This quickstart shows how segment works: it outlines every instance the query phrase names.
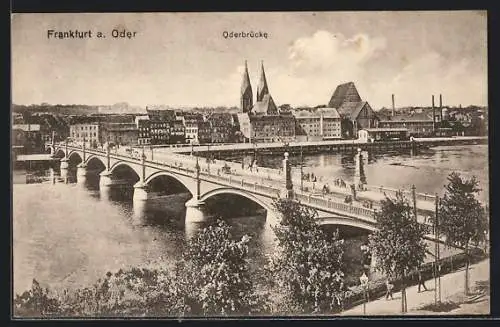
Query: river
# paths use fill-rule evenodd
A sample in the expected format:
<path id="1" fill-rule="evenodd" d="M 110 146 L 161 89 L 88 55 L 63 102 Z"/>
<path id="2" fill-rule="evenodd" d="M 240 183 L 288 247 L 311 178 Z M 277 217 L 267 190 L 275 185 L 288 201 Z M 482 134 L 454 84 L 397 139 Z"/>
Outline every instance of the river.
<path id="1" fill-rule="evenodd" d="M 99 192 L 98 177 L 88 177 L 85 183 L 69 183 L 13 184 L 13 269 L 14 293 L 20 293 L 30 287 L 32 279 L 36 278 L 43 286 L 58 287 L 78 287 L 92 283 L 109 271 L 114 272 L 121 268 L 144 265 L 153 262 L 171 262 L 180 255 L 188 237 L 193 233 L 192 227 L 184 224 L 185 203 L 190 194 L 174 194 L 148 202 L 145 208 L 139 209 L 132 207 L 130 189 L 114 188 L 108 193 Z M 486 203 L 488 199 L 488 166 L 487 145 L 436 147 L 412 156 L 410 153 L 366 154 L 365 174 L 369 184 L 380 185 L 397 188 L 415 184 L 419 192 L 441 192 L 447 176 L 451 171 L 457 171 L 467 176 L 475 175 L 481 183 L 480 199 Z M 354 173 L 353 155 L 333 154 L 304 156 L 304 173 L 311 172 L 327 180 L 340 177 L 350 181 Z M 264 259 L 264 253 L 273 250 L 268 246 L 270 237 L 263 214 L 258 214 L 254 216 L 226 219 L 238 235 L 251 234 L 250 257 L 260 264 Z M 261 166 L 278 167 L 282 157 L 267 157 L 258 159 Z M 297 171 L 298 158 L 291 158 Z"/>

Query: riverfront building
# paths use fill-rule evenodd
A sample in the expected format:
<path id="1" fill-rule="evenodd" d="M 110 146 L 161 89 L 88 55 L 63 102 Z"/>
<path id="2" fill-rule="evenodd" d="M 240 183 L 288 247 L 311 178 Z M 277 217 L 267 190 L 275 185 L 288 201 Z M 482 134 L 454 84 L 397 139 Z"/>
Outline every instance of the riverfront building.
<path id="1" fill-rule="evenodd" d="M 374 128 L 378 127 L 379 119 L 371 107 L 368 102 L 362 100 L 353 82 L 349 82 L 337 86 L 328 104 L 328 107 L 337 109 L 338 112 L 341 118 L 341 130 L 342 138 L 356 138 L 359 130 L 367 128 Z"/>
<path id="2" fill-rule="evenodd" d="M 18 151 L 25 154 L 35 153 L 39 152 L 44 149 L 44 141 L 42 137 L 41 130 L 41 126 L 38 124 L 14 124 L 12 128 L 12 146 L 23 150 Z"/>
<path id="3" fill-rule="evenodd" d="M 296 122 L 296 139 L 303 141 L 315 141 L 331 139 L 341 139 L 341 119 L 338 111 L 334 108 L 315 108 L 317 109 L 305 110 L 297 110 L 293 112 Z"/>
<path id="4" fill-rule="evenodd" d="M 135 123 L 111 123 L 107 122 L 102 124 L 100 128 L 102 133 L 102 139 L 106 142 L 110 142 L 114 144 L 123 145 L 136 145 L 138 141 L 139 130 Z"/>
<path id="5" fill-rule="evenodd" d="M 73 141 L 77 143 L 83 143 L 85 139 L 86 144 L 92 147 L 96 147 L 102 143 L 102 132 L 100 124 L 97 122 L 89 122 L 87 123 L 81 123 L 70 125 L 70 136 Z"/>
<path id="6" fill-rule="evenodd" d="M 286 142 L 293 141 L 295 137 L 295 117 L 289 113 L 281 113 L 278 109 L 270 93 L 265 74 L 263 63 L 261 65 L 261 71 L 259 83 L 257 87 L 256 102 L 253 104 L 253 96 L 248 71 L 247 64 L 245 61 L 245 70 L 242 83 L 240 98 L 240 102 L 242 113 L 238 114 L 238 121 L 240 126 L 240 130 L 244 137 L 252 142 Z"/>
<path id="7" fill-rule="evenodd" d="M 420 112 L 412 111 L 407 114 L 399 114 L 391 116 L 384 120 L 380 120 L 379 126 L 385 128 L 407 128 L 410 136 L 419 137 L 433 136 L 434 126 L 434 121 L 432 117 L 432 113 Z"/>
<path id="8" fill-rule="evenodd" d="M 203 115 L 196 113 L 183 113 L 182 116 L 178 115 L 183 124 L 185 128 L 185 135 L 186 143 L 196 144 L 200 144 L 200 124 L 204 122 Z M 201 126 L 203 135 L 207 126 Z M 202 138 L 206 138 L 204 134 Z"/>
<path id="9" fill-rule="evenodd" d="M 142 115 L 140 116 L 136 116 L 135 121 L 136 125 L 138 129 L 138 137 L 137 144 L 140 145 L 150 145 L 151 143 L 150 123 L 150 119 L 148 115 Z"/>
<path id="10" fill-rule="evenodd" d="M 210 123 L 210 143 L 224 143 L 233 142 L 234 136 L 234 130 L 235 122 L 233 116 L 229 113 L 210 113 L 206 120 Z"/>

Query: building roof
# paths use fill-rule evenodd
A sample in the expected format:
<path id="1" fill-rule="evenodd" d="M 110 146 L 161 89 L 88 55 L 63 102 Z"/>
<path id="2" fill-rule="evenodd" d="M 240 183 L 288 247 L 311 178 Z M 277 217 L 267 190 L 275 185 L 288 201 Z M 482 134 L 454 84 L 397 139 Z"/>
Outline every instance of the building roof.
<path id="1" fill-rule="evenodd" d="M 328 107 L 326 108 L 317 108 L 316 111 L 321 114 L 322 113 L 324 118 L 340 118 L 340 115 L 337 109 L 333 108 L 328 108 Z"/>
<path id="2" fill-rule="evenodd" d="M 38 124 L 14 124 L 12 128 L 14 130 L 22 130 L 26 132 L 29 131 L 40 131 L 40 125 Z"/>
<path id="3" fill-rule="evenodd" d="M 247 92 L 249 92 L 250 95 L 252 95 L 252 90 L 249 76 L 247 64 L 247 62 L 245 59 L 245 71 L 244 71 L 242 83 L 241 88 L 241 96 L 242 96 Z"/>
<path id="4" fill-rule="evenodd" d="M 293 114 L 296 118 L 312 118 L 316 117 L 319 118 L 319 116 L 317 113 L 307 110 L 295 110 L 294 109 Z"/>
<path id="5" fill-rule="evenodd" d="M 174 110 L 168 109 L 163 110 L 153 109 L 147 109 L 147 112 L 151 120 L 152 120 L 172 121 L 176 120 L 176 114 Z"/>
<path id="6" fill-rule="evenodd" d="M 362 101 L 362 100 L 353 82 L 350 82 L 338 85 L 333 94 L 328 104 L 328 107 L 336 108 L 339 109 L 344 102 L 358 102 Z"/>
<path id="7" fill-rule="evenodd" d="M 338 112 L 335 108 L 315 108 L 317 109 L 307 110 L 296 110 L 292 113 L 297 119 L 304 118 L 320 118 L 322 114 L 324 118 L 340 118 L 340 116 Z"/>
<path id="8" fill-rule="evenodd" d="M 263 64 L 263 60 L 261 63 L 261 73 L 259 83 L 257 87 L 257 101 L 263 101 L 264 96 L 269 94 L 269 92 L 266 78 Z"/>
<path id="9" fill-rule="evenodd" d="M 339 114 L 345 118 L 352 119 L 356 119 L 362 109 L 367 105 L 369 106 L 367 102 L 365 101 L 360 101 L 356 102 L 344 102 L 338 110 Z"/>
<path id="10" fill-rule="evenodd" d="M 270 94 L 266 94 L 261 101 L 256 102 L 252 108 L 251 112 L 255 114 L 276 115 L 278 114 L 278 110 L 276 105 L 271 95 Z"/>
<path id="11" fill-rule="evenodd" d="M 250 122 L 251 121 L 274 121 L 278 120 L 287 121 L 295 121 L 295 119 L 293 115 L 249 115 Z"/>
<path id="12" fill-rule="evenodd" d="M 211 113 L 207 118 L 207 119 L 213 127 L 225 127 L 232 126 L 233 124 L 233 116 L 229 113 Z"/>

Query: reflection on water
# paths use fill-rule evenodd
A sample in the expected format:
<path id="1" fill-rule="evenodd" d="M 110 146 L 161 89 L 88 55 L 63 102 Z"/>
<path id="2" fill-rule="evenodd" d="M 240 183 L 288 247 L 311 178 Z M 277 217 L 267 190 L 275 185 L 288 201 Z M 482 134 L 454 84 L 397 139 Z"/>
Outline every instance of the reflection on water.
<path id="1" fill-rule="evenodd" d="M 21 292 L 31 286 L 32 279 L 36 278 L 44 285 L 74 287 L 91 283 L 108 272 L 157 260 L 167 265 L 180 256 L 186 244 L 186 239 L 196 234 L 204 225 L 184 224 L 185 208 L 184 203 L 192 196 L 188 193 L 168 195 L 141 203 L 132 203 L 133 187 L 105 187 L 99 190 L 98 175 L 90 175 L 85 178 L 78 177 L 77 184 L 75 170 L 70 170 L 66 179 L 55 176 L 56 183 L 28 184 L 15 184 L 13 189 L 14 267 L 14 292 Z M 466 147 L 445 147 L 431 149 L 413 156 L 409 153 L 389 154 L 364 154 L 365 172 L 369 184 L 397 187 L 414 184 L 422 192 L 439 192 L 446 181 L 446 176 L 454 169 L 468 176 L 476 175 L 482 184 L 482 199 L 486 200 L 488 187 L 487 146 Z M 236 237 L 247 233 L 252 237 L 250 245 L 250 256 L 254 261 L 254 268 L 264 264 L 264 254 L 272 252 L 274 248 L 272 244 L 273 235 L 264 213 L 246 217 L 225 219 L 233 227 Z M 346 180 L 352 180 L 354 173 L 354 160 L 352 155 L 323 154 L 305 157 L 304 173 L 311 172 L 326 179 L 340 177 Z M 281 165 L 281 157 L 259 158 L 259 165 L 274 167 Z M 298 170 L 299 158 L 291 157 L 292 163 Z"/>

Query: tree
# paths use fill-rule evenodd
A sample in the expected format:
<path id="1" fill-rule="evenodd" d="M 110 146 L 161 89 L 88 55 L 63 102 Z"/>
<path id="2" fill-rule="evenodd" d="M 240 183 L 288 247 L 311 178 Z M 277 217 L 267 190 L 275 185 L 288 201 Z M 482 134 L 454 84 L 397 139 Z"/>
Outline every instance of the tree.
<path id="1" fill-rule="evenodd" d="M 407 308 L 406 301 L 406 279 L 412 271 L 419 268 L 425 259 L 427 245 L 423 239 L 426 232 L 425 227 L 417 222 L 413 209 L 401 193 L 398 193 L 395 199 L 387 198 L 381 201 L 381 210 L 375 213 L 377 230 L 369 236 L 369 245 L 373 254 L 377 257 L 375 268 L 383 273 L 392 279 L 397 279 L 401 280 L 402 297 L 402 312 L 406 312 Z"/>
<path id="2" fill-rule="evenodd" d="M 488 231 L 488 223 L 485 209 L 476 198 L 477 193 L 481 190 L 478 187 L 479 183 L 474 175 L 471 179 L 463 179 L 459 173 L 453 172 L 448 176 L 448 183 L 445 187 L 445 193 L 442 199 L 439 209 L 438 230 L 440 234 L 445 236 L 447 245 L 458 246 L 464 249 L 466 257 L 466 263 L 464 287 L 464 291 L 467 296 L 469 287 L 469 267 L 470 263 L 469 248 L 472 243 L 477 244 L 485 239 L 485 232 Z"/>
<path id="3" fill-rule="evenodd" d="M 275 285 L 284 298 L 281 303 L 287 313 L 295 312 L 300 313 L 318 313 L 338 309 L 344 296 L 343 284 L 344 274 L 342 270 L 343 250 L 343 240 L 338 239 L 338 232 L 332 236 L 323 231 L 316 221 L 317 212 L 295 201 L 286 199 L 279 199 L 275 201 L 274 206 L 281 216 L 281 221 L 273 229 L 277 239 L 277 246 L 278 250 L 271 259 L 269 269 Z"/>
<path id="4" fill-rule="evenodd" d="M 15 312 L 13 313 L 17 316 L 29 317 L 46 316 L 56 315 L 59 311 L 60 304 L 56 299 L 49 296 L 49 292 L 47 288 L 43 289 L 35 278 L 33 280 L 31 289 L 22 293 L 21 295 L 16 294 L 14 301 L 14 306 Z"/>
<path id="5" fill-rule="evenodd" d="M 185 256 L 186 265 L 184 270 L 187 274 L 191 274 L 192 286 L 187 295 L 189 302 L 200 308 L 204 315 L 250 314 L 262 310 L 262 302 L 255 292 L 254 286 L 250 277 L 248 261 L 248 243 L 251 238 L 246 235 L 239 240 L 234 240 L 231 236 L 231 227 L 220 219 L 215 226 L 210 226 L 204 229 L 191 240 Z"/>

